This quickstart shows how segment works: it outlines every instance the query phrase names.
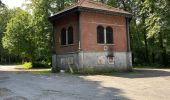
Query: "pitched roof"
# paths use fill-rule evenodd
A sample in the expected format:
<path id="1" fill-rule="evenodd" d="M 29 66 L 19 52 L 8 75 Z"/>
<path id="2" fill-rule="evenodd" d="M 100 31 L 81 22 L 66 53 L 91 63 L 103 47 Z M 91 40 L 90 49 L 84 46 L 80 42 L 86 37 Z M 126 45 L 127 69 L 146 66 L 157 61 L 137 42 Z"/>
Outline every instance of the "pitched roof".
<path id="1" fill-rule="evenodd" d="M 91 10 L 92 12 L 92 10 L 96 12 L 106 12 L 114 14 L 113 13 L 116 15 L 120 15 L 128 17 L 131 17 L 131 13 L 125 11 L 121 9 L 110 6 L 102 3 L 91 0 L 80 0 L 79 2 L 65 9 L 60 11 L 54 15 L 49 18 L 53 18 L 52 19 L 55 17 L 63 13 L 68 12 L 72 10 L 75 10 L 76 8 L 80 10 L 78 11 L 82 11 L 83 7 L 84 9 L 83 11 L 87 10 L 85 11 Z"/>

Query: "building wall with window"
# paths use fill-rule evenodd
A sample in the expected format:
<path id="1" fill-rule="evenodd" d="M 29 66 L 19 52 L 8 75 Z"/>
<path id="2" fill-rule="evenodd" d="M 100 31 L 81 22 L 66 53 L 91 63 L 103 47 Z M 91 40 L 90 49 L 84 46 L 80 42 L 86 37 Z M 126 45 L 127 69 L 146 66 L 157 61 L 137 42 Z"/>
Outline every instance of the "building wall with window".
<path id="1" fill-rule="evenodd" d="M 103 14 L 86 12 L 81 12 L 80 14 L 76 13 L 58 18 L 58 20 L 55 20 L 54 30 L 55 36 L 56 55 L 53 55 L 53 66 L 56 66 L 62 68 L 60 69 L 64 69 L 69 66 L 68 65 L 72 66 L 76 66 L 80 68 L 85 67 L 106 68 L 106 67 L 110 68 L 121 69 L 127 70 L 125 69 L 131 69 L 132 64 L 131 59 L 131 53 L 128 49 L 128 44 L 127 27 L 126 18 L 123 16 L 115 16 Z"/>
<path id="2" fill-rule="evenodd" d="M 127 52 L 127 42 L 126 25 L 126 21 L 125 17 L 118 16 L 114 16 L 101 14 L 92 13 L 84 12 L 86 13 L 81 13 L 80 17 L 81 21 L 80 28 L 81 26 L 81 37 L 82 43 L 80 44 L 83 44 L 81 48 L 82 48 L 83 51 L 91 52 L 89 51 L 98 52 L 102 52 L 105 45 L 106 45 L 115 52 Z M 113 43 L 99 43 L 97 39 L 97 30 L 98 26 L 103 27 L 105 32 L 107 28 L 112 28 L 113 33 L 112 37 L 109 38 L 113 40 Z M 106 40 L 108 41 L 108 37 Z"/>
<path id="3" fill-rule="evenodd" d="M 62 16 L 60 20 L 56 20 L 55 23 L 55 29 L 54 27 L 55 31 L 54 29 L 55 37 L 56 53 L 59 54 L 64 54 L 68 53 L 77 52 L 78 50 L 78 44 L 79 46 L 78 37 L 79 36 L 78 33 L 79 35 L 78 28 L 78 16 L 77 14 L 73 14 L 68 16 L 63 17 Z M 70 32 L 70 28 L 72 28 L 71 31 L 73 32 Z M 71 33 L 72 33 L 72 35 L 68 34 Z"/>

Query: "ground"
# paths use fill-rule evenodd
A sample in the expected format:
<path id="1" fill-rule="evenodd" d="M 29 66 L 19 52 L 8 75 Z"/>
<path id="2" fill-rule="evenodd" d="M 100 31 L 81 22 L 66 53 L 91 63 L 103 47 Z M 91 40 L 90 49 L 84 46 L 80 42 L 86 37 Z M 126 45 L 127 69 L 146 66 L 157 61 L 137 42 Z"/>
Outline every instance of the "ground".
<path id="1" fill-rule="evenodd" d="M 11 66 L 0 66 L 0 100 L 170 100 L 170 69 L 147 69 L 149 68 L 141 69 L 135 69 L 135 71 L 130 73 L 122 73 L 110 75 L 97 75 L 87 76 L 80 75 L 58 74 L 34 74 L 30 73 L 20 72 L 14 69 L 11 71 L 8 70 L 15 67 Z"/>

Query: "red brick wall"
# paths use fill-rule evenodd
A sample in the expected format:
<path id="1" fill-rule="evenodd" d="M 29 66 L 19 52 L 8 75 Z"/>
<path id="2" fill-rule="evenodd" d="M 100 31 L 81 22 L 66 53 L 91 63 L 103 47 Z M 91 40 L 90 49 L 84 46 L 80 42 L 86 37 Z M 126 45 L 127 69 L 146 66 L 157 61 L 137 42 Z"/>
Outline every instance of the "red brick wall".
<path id="1" fill-rule="evenodd" d="M 113 31 L 114 45 L 110 45 L 109 48 L 115 51 L 122 52 L 126 52 L 127 50 L 127 46 L 126 29 L 126 22 L 125 17 L 117 16 L 106 15 L 93 13 L 89 13 L 85 12 L 87 13 L 81 13 L 80 16 L 81 24 L 80 28 L 82 36 L 81 34 L 81 48 L 83 51 L 87 51 L 94 52 L 92 51 L 98 52 L 103 51 L 104 45 L 102 45 L 97 43 L 97 31 L 96 29 L 98 25 L 101 25 L 105 27 L 109 26 L 113 28 Z"/>
<path id="2" fill-rule="evenodd" d="M 98 44 L 97 41 L 97 31 L 96 29 L 98 25 L 101 25 L 105 27 L 109 26 L 113 28 L 113 31 L 114 45 L 111 45 L 108 47 L 115 51 L 120 52 L 125 52 L 127 51 L 127 47 L 126 28 L 126 22 L 125 17 L 117 16 L 106 15 L 100 14 L 83 12 L 83 13 L 80 14 L 80 22 L 81 40 L 81 50 L 89 52 L 102 52 L 104 47 L 104 45 Z M 58 20 L 56 20 L 55 25 L 55 32 L 56 50 L 57 54 L 62 54 L 70 52 L 77 52 L 79 47 L 79 43 L 78 38 L 79 38 L 78 31 L 78 18 L 77 14 L 73 14 L 68 16 L 62 17 Z M 73 28 L 74 41 L 74 45 L 66 46 L 61 46 L 60 39 L 61 30 L 63 27 L 67 28 L 70 26 L 74 27 Z"/>
<path id="3" fill-rule="evenodd" d="M 68 16 L 62 17 L 61 18 L 61 19 L 55 21 L 55 35 L 56 39 L 55 37 L 56 49 L 56 53 L 58 54 L 62 54 L 72 52 L 78 51 L 78 37 L 77 39 L 78 35 L 78 18 L 77 14 L 73 14 Z M 69 28 L 67 27 L 72 26 L 73 28 L 73 34 L 74 38 L 73 36 L 74 41 L 72 42 L 74 42 L 73 45 L 65 46 L 61 46 L 60 36 L 62 28 Z"/>

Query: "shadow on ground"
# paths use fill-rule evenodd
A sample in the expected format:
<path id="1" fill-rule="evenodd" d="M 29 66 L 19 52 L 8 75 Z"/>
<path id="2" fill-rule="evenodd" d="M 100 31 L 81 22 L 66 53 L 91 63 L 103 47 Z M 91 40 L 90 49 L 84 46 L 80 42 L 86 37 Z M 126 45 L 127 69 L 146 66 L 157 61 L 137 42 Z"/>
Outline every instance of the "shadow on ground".
<path id="1" fill-rule="evenodd" d="M 132 72 L 128 72 L 116 74 L 113 75 L 117 77 L 130 78 L 144 78 L 159 77 L 170 76 L 170 69 L 156 69 L 142 68 L 135 68 L 135 70 L 134 68 Z"/>
<path id="2" fill-rule="evenodd" d="M 100 81 L 93 81 L 87 80 L 81 77 L 72 75 L 64 74 L 51 74 L 50 76 L 42 75 L 25 74 L 21 73 L 20 74 L 16 73 L 4 72 L 0 72 L 0 100 L 49 100 L 56 100 L 56 98 L 59 100 L 130 100 L 122 94 L 124 94 L 124 92 L 123 91 L 115 87 L 104 87 L 102 86 Z"/>

